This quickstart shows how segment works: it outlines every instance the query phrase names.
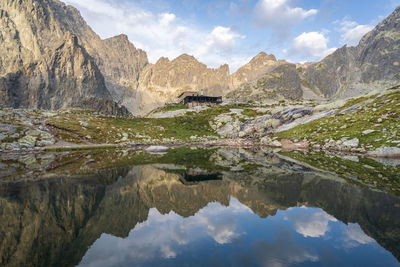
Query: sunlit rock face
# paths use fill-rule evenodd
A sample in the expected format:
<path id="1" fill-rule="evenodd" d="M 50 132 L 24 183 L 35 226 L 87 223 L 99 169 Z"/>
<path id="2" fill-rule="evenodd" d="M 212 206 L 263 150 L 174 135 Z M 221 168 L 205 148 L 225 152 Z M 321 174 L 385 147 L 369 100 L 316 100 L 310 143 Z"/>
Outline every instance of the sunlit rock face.
<path id="1" fill-rule="evenodd" d="M 399 71 L 400 67 L 399 59 L 400 57 L 400 29 L 399 25 L 400 17 L 400 6 L 392 14 L 380 23 L 370 32 L 365 35 L 361 40 L 358 46 L 354 47 L 348 47 L 344 46 L 318 63 L 309 64 L 299 68 L 303 78 L 311 87 L 315 87 L 323 94 L 328 97 L 345 97 L 363 94 L 375 89 L 384 89 L 399 83 L 400 79 Z"/>
<path id="2" fill-rule="evenodd" d="M 123 35 L 103 41 L 91 30 L 75 8 L 66 5 L 59 1 L 51 0 L 29 1 L 31 0 L 17 1 L 12 0 L 0 2 L 1 30 L 0 49 L 5 52 L 0 54 L 0 93 L 1 97 L 0 107 L 57 109 L 66 107 L 91 108 L 90 102 L 95 107 L 104 106 L 103 113 L 110 113 L 109 109 L 113 106 L 112 115 L 120 115 L 128 112 L 114 103 L 112 96 L 118 101 L 126 88 L 131 88 L 140 71 L 147 63 L 147 57 L 144 52 L 135 48 Z M 125 53 L 115 53 L 121 50 Z"/>
<path id="3" fill-rule="evenodd" d="M 224 65 L 217 69 L 213 69 L 209 68 L 192 56 L 184 54 L 171 61 L 167 58 L 161 58 L 154 64 L 150 64 L 142 71 L 137 85 L 137 89 L 126 94 L 123 103 L 128 107 L 135 109 L 135 113 L 145 113 L 150 111 L 156 107 L 164 105 L 165 103 L 176 102 L 178 95 L 184 91 L 194 91 L 213 96 L 220 96 L 226 91 L 229 85 L 230 75 L 228 65 Z"/>
<path id="4" fill-rule="evenodd" d="M 64 160 L 57 157 L 45 157 L 54 163 L 43 163 L 49 171 L 31 180 L 26 175 L 22 181 L 15 178 L 8 183 L 6 177 L 0 187 L 0 235 L 3 241 L 0 249 L 2 265 L 11 266 L 21 266 L 30 263 L 64 266 L 72 266 L 79 263 L 89 247 L 103 234 L 127 239 L 133 229 L 140 229 L 156 213 L 160 216 L 174 214 L 182 218 L 188 218 L 206 212 L 211 203 L 218 204 L 218 212 L 225 207 L 230 207 L 236 212 L 242 211 L 244 206 L 259 218 L 271 218 L 292 207 L 317 207 L 323 209 L 298 218 L 293 225 L 295 231 L 305 237 L 312 238 L 322 237 L 329 229 L 330 222 L 358 223 L 362 229 L 348 228 L 348 235 L 359 243 L 369 243 L 372 238 L 399 258 L 398 240 L 399 236 L 400 215 L 398 209 L 399 199 L 391 195 L 350 184 L 338 178 L 333 179 L 325 177 L 317 171 L 283 159 L 272 154 L 242 150 L 221 149 L 212 154 L 208 165 L 202 162 L 202 167 L 192 167 L 189 162 L 167 163 L 160 159 L 160 164 L 141 165 L 122 167 L 111 165 L 102 171 L 95 167 L 92 171 L 87 162 L 88 154 L 77 154 Z M 238 236 L 228 229 L 221 229 L 216 226 L 206 230 L 218 244 L 226 244 Z M 8 159 L 3 164 L 19 162 L 24 165 L 28 160 L 24 158 Z M 251 164 L 240 172 L 238 166 L 244 166 L 244 162 Z M 132 157 L 127 153 L 124 160 Z M 39 160 L 33 168 L 38 168 Z M 231 202 L 234 197 L 238 202 Z M 148 159 L 141 157 L 142 161 Z"/>

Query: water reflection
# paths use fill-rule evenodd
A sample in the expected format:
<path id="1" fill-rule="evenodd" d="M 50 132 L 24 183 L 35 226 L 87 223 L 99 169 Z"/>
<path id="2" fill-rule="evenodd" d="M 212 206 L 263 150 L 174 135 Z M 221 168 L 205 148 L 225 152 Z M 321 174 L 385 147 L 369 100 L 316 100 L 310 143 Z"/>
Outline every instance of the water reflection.
<path id="1" fill-rule="evenodd" d="M 137 151 L 84 152 L 26 156 L 36 158 L 34 166 L 30 169 L 19 159 L 8 155 L 2 164 L 14 167 L 12 174 L 4 175 L 0 184 L 0 264 L 7 266 L 74 266 L 78 264 L 85 266 L 180 265 L 339 265 L 396 265 L 400 254 L 400 199 L 394 194 L 386 193 L 347 179 L 345 174 L 335 174 L 300 162 L 297 154 L 292 159 L 261 150 L 213 149 L 209 150 L 182 148 L 163 155 L 150 155 Z M 392 173 L 398 165 L 394 164 L 384 167 Z M 360 164 L 366 164 L 362 158 Z"/>
<path id="2" fill-rule="evenodd" d="M 130 266 L 144 265 L 149 266 L 168 265 L 172 266 L 183 265 L 239 265 L 243 264 L 276 266 L 281 265 L 309 265 L 313 263 L 339 265 L 348 264 L 367 265 L 373 262 L 383 266 L 396 265 L 396 260 L 373 240 L 364 233 L 358 224 L 352 224 L 346 225 L 326 213 L 322 209 L 302 207 L 290 208 L 285 211 L 280 211 L 273 217 L 263 219 L 256 215 L 247 207 L 239 202 L 236 198 L 231 198 L 228 208 L 218 203 L 211 203 L 199 211 L 193 216 L 185 218 L 173 212 L 163 215 L 154 208 L 150 209 L 148 217 L 146 221 L 137 225 L 126 238 L 120 238 L 104 233 L 91 247 L 81 262 L 79 266 Z M 351 259 L 358 250 L 362 251 L 363 257 Z M 326 255 L 327 250 L 330 255 Z"/>

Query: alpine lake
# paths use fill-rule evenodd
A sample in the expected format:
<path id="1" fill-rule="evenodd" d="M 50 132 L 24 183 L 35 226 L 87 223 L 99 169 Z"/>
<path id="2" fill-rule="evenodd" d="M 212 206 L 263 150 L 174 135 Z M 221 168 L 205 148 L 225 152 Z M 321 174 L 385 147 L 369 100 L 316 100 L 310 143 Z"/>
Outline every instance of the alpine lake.
<path id="1" fill-rule="evenodd" d="M 169 149 L 167 153 L 148 153 L 142 150 L 101 150 L 22 154 L 4 153 L 0 155 L 0 266 L 264 266 L 400 266 L 400 160 L 364 158 L 360 156 L 319 152 L 285 152 L 259 148 L 230 148 L 178 147 Z"/>

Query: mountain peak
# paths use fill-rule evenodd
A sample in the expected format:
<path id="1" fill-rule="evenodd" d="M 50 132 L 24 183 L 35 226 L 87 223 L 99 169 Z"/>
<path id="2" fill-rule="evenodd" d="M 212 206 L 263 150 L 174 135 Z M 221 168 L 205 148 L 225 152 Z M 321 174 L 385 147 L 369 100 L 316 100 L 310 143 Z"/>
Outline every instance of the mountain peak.
<path id="1" fill-rule="evenodd" d="M 276 61 L 276 57 L 272 54 L 268 54 L 264 52 L 260 52 L 260 53 L 256 55 L 256 56 L 251 59 L 250 63 L 258 61 Z"/>
<path id="2" fill-rule="evenodd" d="M 185 53 L 186 54 L 183 54 L 174 59 L 174 61 L 194 61 L 198 62 L 198 61 L 194 56 L 190 55 L 189 55 Z"/>

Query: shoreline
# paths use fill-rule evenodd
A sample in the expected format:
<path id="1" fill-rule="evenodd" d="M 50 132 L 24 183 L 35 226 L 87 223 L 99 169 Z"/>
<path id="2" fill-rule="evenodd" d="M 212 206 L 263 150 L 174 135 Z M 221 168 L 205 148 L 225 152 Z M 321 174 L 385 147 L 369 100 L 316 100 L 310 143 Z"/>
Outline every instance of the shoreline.
<path id="1" fill-rule="evenodd" d="M 311 146 L 304 146 L 301 144 L 296 148 L 296 143 L 292 143 L 292 147 L 276 146 L 254 142 L 249 139 L 221 139 L 217 140 L 204 142 L 163 143 L 159 144 L 144 143 L 136 144 L 89 144 L 81 145 L 77 144 L 65 145 L 55 145 L 47 147 L 35 147 L 31 149 L 9 150 L 0 150 L 0 154 L 3 153 L 12 154 L 27 153 L 58 152 L 79 151 L 115 149 L 145 149 L 152 146 L 158 146 L 170 148 L 189 146 L 218 147 L 256 148 L 259 147 L 274 149 L 284 152 L 298 151 L 307 152 L 315 151 L 314 152 L 322 151 L 357 155 L 372 158 L 379 158 L 400 159 L 400 154 L 395 154 L 391 155 L 382 153 L 382 154 L 372 151 L 368 151 L 362 152 L 357 149 L 342 149 L 333 147 L 325 148 L 320 148 L 322 147 L 315 148 Z"/>

